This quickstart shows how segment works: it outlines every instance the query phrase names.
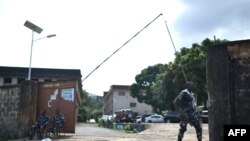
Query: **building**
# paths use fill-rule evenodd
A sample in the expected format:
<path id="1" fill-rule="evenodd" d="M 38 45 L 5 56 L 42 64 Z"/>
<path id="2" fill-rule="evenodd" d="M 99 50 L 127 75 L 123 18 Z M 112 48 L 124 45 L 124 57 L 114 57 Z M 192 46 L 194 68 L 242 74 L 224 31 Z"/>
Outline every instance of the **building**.
<path id="1" fill-rule="evenodd" d="M 122 109 L 132 109 L 133 111 L 138 113 L 138 115 L 142 115 L 146 113 L 152 113 L 152 106 L 147 104 L 138 102 L 137 98 L 133 98 L 130 94 L 130 90 L 129 87 L 131 86 L 123 85 L 112 85 L 110 88 L 110 90 L 106 92 L 104 92 L 104 114 L 106 115 L 110 115 L 114 114 L 114 112 L 119 110 Z"/>
<path id="2" fill-rule="evenodd" d="M 14 137 L 22 131 L 24 136 L 31 124 L 33 124 L 37 117 L 42 111 L 46 110 L 46 112 L 50 117 L 54 116 L 56 110 L 58 110 L 63 114 L 65 118 L 64 131 L 68 133 L 75 133 L 75 127 L 77 120 L 78 111 L 81 103 L 82 88 L 81 77 L 81 71 L 78 69 L 58 69 L 36 68 L 32 68 L 31 76 L 32 80 L 26 80 L 28 75 L 28 68 L 18 67 L 0 67 L 0 103 L 5 103 L 0 105 L 0 113 L 1 117 L 0 124 L 0 129 L 4 129 L 9 131 L 13 131 L 10 136 Z M 4 131 L 5 130 L 0 130 L 1 135 Z M 18 129 L 14 131 L 14 129 Z"/>
<path id="3" fill-rule="evenodd" d="M 79 81 L 80 83 L 81 81 L 81 71 L 78 69 L 58 69 L 38 68 L 32 68 L 31 71 L 31 78 L 33 81 L 42 82 L 48 82 L 62 80 L 70 80 L 74 79 Z M 23 80 L 27 80 L 28 74 L 28 69 L 30 68 L 18 67 L 6 67 L 0 66 L 0 86 L 11 85 L 20 84 Z"/>

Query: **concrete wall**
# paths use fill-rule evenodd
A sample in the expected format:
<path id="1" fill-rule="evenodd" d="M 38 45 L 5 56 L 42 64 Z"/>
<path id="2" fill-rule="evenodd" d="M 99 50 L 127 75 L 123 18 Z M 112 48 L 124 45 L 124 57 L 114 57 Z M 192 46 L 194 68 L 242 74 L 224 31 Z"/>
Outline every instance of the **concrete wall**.
<path id="1" fill-rule="evenodd" d="M 103 108 L 104 106 L 103 110 L 103 114 L 106 115 L 112 115 L 113 113 L 113 93 L 108 92 L 104 95 L 103 102 Z"/>
<path id="2" fill-rule="evenodd" d="M 210 105 L 209 110 L 209 137 L 211 141 L 222 141 L 224 137 L 224 125 L 229 124 L 229 125 L 236 124 L 250 125 L 250 87 L 250 40 L 244 40 L 242 41 L 235 41 L 224 44 L 212 46 L 207 48 L 207 80 L 209 96 L 209 101 Z"/>
<path id="3" fill-rule="evenodd" d="M 138 102 L 137 98 L 133 98 L 130 94 L 130 90 L 128 89 L 116 89 L 114 90 L 113 91 L 113 103 L 114 111 L 117 111 L 121 109 L 132 109 L 133 111 L 138 113 L 138 115 L 142 115 L 146 113 L 152 113 L 153 111 L 152 106 L 151 106 L 147 104 Z M 121 92 L 125 92 L 125 96 L 120 96 L 119 93 Z M 130 104 L 131 103 L 136 103 L 136 105 L 135 107 L 131 107 Z"/>
<path id="4" fill-rule="evenodd" d="M 0 76 L 0 86 L 3 86 L 3 81 L 4 81 L 2 76 L 1 78 Z"/>
<path id="5" fill-rule="evenodd" d="M 28 133 L 28 128 L 35 122 L 36 106 L 37 84 L 32 81 L 25 81 L 20 85 L 4 86 L 0 87 L 0 139 L 3 138 L 9 139 L 20 138 L 26 136 Z"/>
<path id="6" fill-rule="evenodd" d="M 20 86 L 12 86 L 6 87 L 8 86 L 1 88 L 0 89 L 0 138 L 15 137 L 19 136 L 18 135 L 18 124 L 17 117 L 19 113 L 20 97 Z"/>

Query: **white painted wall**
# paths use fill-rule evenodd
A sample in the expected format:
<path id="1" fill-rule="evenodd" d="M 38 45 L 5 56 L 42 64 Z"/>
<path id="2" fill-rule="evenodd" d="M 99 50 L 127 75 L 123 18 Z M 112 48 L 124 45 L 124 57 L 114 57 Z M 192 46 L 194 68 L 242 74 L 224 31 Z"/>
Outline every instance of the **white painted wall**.
<path id="1" fill-rule="evenodd" d="M 14 85 L 18 84 L 18 79 L 14 77 L 12 79 L 12 83 L 10 84 Z"/>
<path id="2" fill-rule="evenodd" d="M 114 100 L 113 104 L 114 110 L 115 111 L 122 109 L 132 109 L 133 111 L 138 113 L 138 115 L 142 115 L 146 113 L 152 113 L 153 111 L 152 106 L 150 105 L 146 105 L 148 104 L 138 102 L 137 98 L 132 98 L 134 97 L 130 96 L 130 90 L 121 90 L 115 89 L 117 90 L 113 90 L 113 102 Z M 125 92 L 125 96 L 119 96 L 119 92 L 121 91 L 124 91 Z M 130 104 L 131 102 L 136 103 L 136 107 L 130 107 Z"/>
<path id="3" fill-rule="evenodd" d="M 3 77 L 0 77 L 0 86 L 3 86 Z"/>

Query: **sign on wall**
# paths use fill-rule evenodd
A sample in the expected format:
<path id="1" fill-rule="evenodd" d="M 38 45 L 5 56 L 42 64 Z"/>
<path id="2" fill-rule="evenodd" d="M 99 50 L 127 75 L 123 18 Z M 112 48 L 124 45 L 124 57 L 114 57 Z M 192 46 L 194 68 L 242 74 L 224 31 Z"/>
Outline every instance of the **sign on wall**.
<path id="1" fill-rule="evenodd" d="M 61 96 L 64 100 L 73 101 L 74 101 L 74 88 L 68 88 L 66 89 L 61 89 Z"/>

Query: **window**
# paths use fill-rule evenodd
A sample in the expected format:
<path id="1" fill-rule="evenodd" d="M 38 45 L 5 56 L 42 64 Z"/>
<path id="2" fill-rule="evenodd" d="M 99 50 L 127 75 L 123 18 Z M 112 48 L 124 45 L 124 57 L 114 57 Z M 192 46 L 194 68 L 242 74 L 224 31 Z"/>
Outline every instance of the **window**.
<path id="1" fill-rule="evenodd" d="M 38 79 L 31 79 L 34 81 L 38 82 Z"/>
<path id="2" fill-rule="evenodd" d="M 19 84 L 26 79 L 24 78 L 18 78 L 18 84 Z"/>
<path id="3" fill-rule="evenodd" d="M 146 96 L 146 91 L 144 90 L 140 90 L 139 93 L 140 95 L 145 96 Z"/>
<path id="4" fill-rule="evenodd" d="M 12 82 L 12 78 L 8 77 L 7 77 L 5 78 L 4 79 L 4 84 L 11 84 Z"/>
<path id="5" fill-rule="evenodd" d="M 118 95 L 121 96 L 125 96 L 125 92 L 119 92 Z"/>
<path id="6" fill-rule="evenodd" d="M 160 116 L 152 116 L 152 118 L 160 118 Z"/>
<path id="7" fill-rule="evenodd" d="M 136 107 L 136 103 L 131 102 L 130 105 L 130 107 Z"/>
<path id="8" fill-rule="evenodd" d="M 45 79 L 44 82 L 51 82 L 53 80 L 49 79 Z"/>

